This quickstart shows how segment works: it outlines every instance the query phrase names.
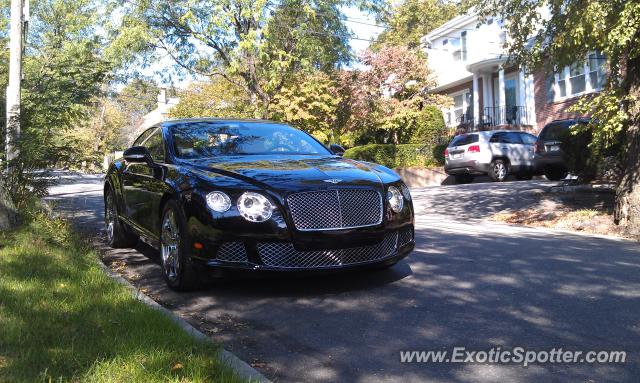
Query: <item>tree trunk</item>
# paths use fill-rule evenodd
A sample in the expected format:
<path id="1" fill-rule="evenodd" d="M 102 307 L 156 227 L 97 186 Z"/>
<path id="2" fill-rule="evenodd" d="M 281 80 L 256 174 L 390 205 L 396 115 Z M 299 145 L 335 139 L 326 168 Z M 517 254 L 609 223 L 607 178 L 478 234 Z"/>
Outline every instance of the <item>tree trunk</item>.
<path id="1" fill-rule="evenodd" d="M 623 106 L 630 117 L 630 124 L 626 132 L 623 162 L 623 173 L 617 187 L 616 196 L 616 203 L 614 217 L 616 224 L 624 225 L 626 234 L 635 238 L 640 239 L 640 75 L 633 69 L 627 72 L 628 93 L 631 99 Z M 640 58 L 629 61 L 627 68 L 638 68 L 634 65 L 640 64 Z"/>
<path id="2" fill-rule="evenodd" d="M 5 189 L 4 182 L 0 177 L 0 230 L 8 229 L 14 227 L 18 224 L 18 217 L 17 210 L 10 197 L 8 191 Z"/>

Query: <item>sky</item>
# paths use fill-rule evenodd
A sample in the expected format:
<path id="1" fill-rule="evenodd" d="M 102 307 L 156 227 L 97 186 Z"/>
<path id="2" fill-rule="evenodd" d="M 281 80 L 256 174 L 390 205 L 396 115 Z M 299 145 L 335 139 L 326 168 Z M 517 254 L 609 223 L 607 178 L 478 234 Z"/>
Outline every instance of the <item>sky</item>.
<path id="1" fill-rule="evenodd" d="M 370 41 L 376 38 L 378 34 L 382 32 L 383 28 L 375 25 L 376 23 L 375 19 L 370 15 L 361 11 L 354 7 L 344 8 L 344 14 L 346 19 L 345 23 L 352 33 L 353 37 L 350 41 L 351 48 L 356 55 L 360 52 L 364 50 L 370 45 Z M 167 86 L 173 85 L 178 88 L 184 88 L 194 81 L 194 77 L 179 78 L 179 76 L 171 76 L 171 80 L 173 84 L 168 83 L 166 77 L 166 73 L 174 71 L 167 69 L 173 67 L 173 60 L 169 57 L 165 57 L 147 68 L 141 70 L 141 74 L 155 79 L 160 85 Z M 361 63 L 355 62 L 349 66 L 353 68 L 362 68 Z M 164 72 L 165 76 L 159 74 Z"/>

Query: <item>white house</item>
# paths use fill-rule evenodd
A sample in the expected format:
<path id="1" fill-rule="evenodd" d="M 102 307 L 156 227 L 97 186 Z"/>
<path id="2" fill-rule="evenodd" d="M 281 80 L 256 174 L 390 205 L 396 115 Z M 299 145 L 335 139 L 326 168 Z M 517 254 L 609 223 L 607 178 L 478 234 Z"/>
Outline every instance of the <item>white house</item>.
<path id="1" fill-rule="evenodd" d="M 167 119 L 169 115 L 170 110 L 180 102 L 180 98 L 176 97 L 167 97 L 167 88 L 160 88 L 160 90 L 157 99 L 158 101 L 157 108 L 151 111 L 144 116 L 143 116 L 141 124 L 137 127 L 136 131 L 140 133 L 156 124 L 156 123 L 161 122 Z"/>
<path id="2" fill-rule="evenodd" d="M 560 68 L 556 74 L 528 73 L 520 67 L 508 64 L 503 46 L 508 37 L 502 22 L 498 17 L 480 23 L 477 14 L 471 13 L 455 17 L 421 39 L 430 67 L 437 79 L 437 87 L 430 92 L 452 96 L 453 106 L 444 112 L 448 126 L 461 126 L 467 128 L 491 129 L 504 127 L 534 130 L 539 130 L 547 123 L 555 119 L 577 117 L 575 113 L 570 113 L 566 110 L 581 96 L 600 90 L 604 79 L 604 58 L 594 52 L 583 59 L 577 59 L 576 64 L 568 68 Z"/>

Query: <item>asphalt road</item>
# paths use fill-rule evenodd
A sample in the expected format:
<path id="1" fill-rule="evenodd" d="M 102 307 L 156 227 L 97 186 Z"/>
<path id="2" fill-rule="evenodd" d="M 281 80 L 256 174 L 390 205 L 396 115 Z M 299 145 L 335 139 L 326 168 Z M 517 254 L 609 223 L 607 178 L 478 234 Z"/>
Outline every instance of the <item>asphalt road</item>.
<path id="1" fill-rule="evenodd" d="M 122 270 L 131 281 L 157 300 L 203 329 L 215 340 L 275 381 L 342 382 L 400 381 L 409 382 L 640 382 L 640 247 L 635 242 L 575 235 L 482 222 L 488 214 L 505 209 L 518 209 L 532 204 L 550 183 L 538 181 L 493 184 L 479 184 L 426 188 L 413 191 L 417 211 L 416 252 L 390 270 L 299 279 L 256 279 L 225 281 L 198 292 L 179 294 L 166 289 L 160 275 L 157 252 L 141 244 L 134 250 L 106 250 L 104 262 Z M 628 356 L 625 364 L 546 364 L 523 367 L 516 365 L 400 363 L 400 350 L 450 350 L 454 347 L 464 347 L 468 350 L 487 350 L 499 346 L 502 350 L 519 347 L 545 351 L 555 347 L 574 350 L 625 350 Z M 102 236 L 102 182 L 100 176 L 62 176 L 62 185 L 52 188 L 50 199 L 56 201 L 58 210 L 68 215 L 77 227 L 89 235 Z"/>

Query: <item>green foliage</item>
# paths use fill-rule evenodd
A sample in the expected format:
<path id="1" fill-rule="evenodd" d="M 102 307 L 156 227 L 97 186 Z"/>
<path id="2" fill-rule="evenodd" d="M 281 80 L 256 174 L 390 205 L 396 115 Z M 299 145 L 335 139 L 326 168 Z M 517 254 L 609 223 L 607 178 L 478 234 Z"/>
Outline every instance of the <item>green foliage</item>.
<path id="1" fill-rule="evenodd" d="M 360 146 L 349 149 L 344 153 L 344 157 L 354 159 L 380 164 L 390 168 L 407 167 L 414 166 L 423 167 L 427 167 L 436 165 L 436 161 L 430 152 L 423 150 L 425 145 L 405 144 L 398 145 L 384 144 L 371 144 Z"/>
<path id="2" fill-rule="evenodd" d="M 398 130 L 399 141 L 403 143 L 420 144 L 425 145 L 436 141 L 442 136 L 447 134 L 447 129 L 442 112 L 437 106 L 429 105 L 420 110 L 411 110 L 396 114 L 390 122 L 396 125 L 393 129 Z"/>
<path id="3" fill-rule="evenodd" d="M 435 161 L 437 165 L 442 166 L 445 164 L 445 158 L 444 153 L 446 149 L 448 146 L 448 142 L 445 142 L 434 145 L 432 148 L 432 154 Z"/>
<path id="4" fill-rule="evenodd" d="M 123 26 L 119 29 L 121 38 L 126 41 L 135 35 L 149 42 L 141 47 L 150 55 L 157 55 L 157 47 L 165 50 L 180 67 L 190 72 L 210 77 L 220 77 L 242 89 L 257 107 L 260 115 L 265 116 L 274 96 L 287 84 L 294 80 L 297 74 L 316 69 L 327 71 L 349 61 L 349 31 L 345 25 L 341 9 L 345 6 L 357 5 L 362 9 L 375 9 L 383 4 L 383 0 L 334 0 L 316 1 L 310 0 L 258 1 L 230 0 L 175 2 L 163 2 L 144 0 L 138 2 L 127 2 L 123 8 Z"/>
<path id="5" fill-rule="evenodd" d="M 0 233 L 0 315 L 2 354 L 0 358 L 0 382 L 132 382 L 136 383 L 159 382 L 241 382 L 219 359 L 219 348 L 209 343 L 195 340 L 165 315 L 137 300 L 128 289 L 109 277 L 99 266 L 98 256 L 72 232 L 67 223 L 60 219 L 53 219 L 29 208 L 28 221 L 17 231 Z"/>
<path id="6" fill-rule="evenodd" d="M 317 72 L 306 77 L 304 81 L 293 83 L 283 88 L 275 98 L 269 109 L 269 115 L 272 119 L 289 123 L 312 134 L 321 141 L 327 143 L 341 143 L 340 132 L 337 128 L 336 121 L 341 99 L 339 95 L 336 82 L 327 75 L 321 72 Z"/>
<path id="7" fill-rule="evenodd" d="M 170 117 L 175 118 L 213 117 L 242 118 L 249 118 L 254 117 L 256 110 L 247 95 L 242 89 L 227 81 L 218 77 L 219 78 L 213 78 L 208 82 L 201 82 L 191 84 L 188 89 L 178 93 L 181 101 L 170 112 Z"/>
<path id="8" fill-rule="evenodd" d="M 33 3 L 23 67 L 21 133 L 16 145 L 20 152 L 19 157 L 10 164 L 11 172 L 4 175 L 12 198 L 19 208 L 24 206 L 32 195 L 45 195 L 50 180 L 45 174 L 36 170 L 71 164 L 93 159 L 104 149 L 103 132 L 96 128 L 105 126 L 95 124 L 96 111 L 100 109 L 100 98 L 103 93 L 103 88 L 113 68 L 111 64 L 102 58 L 103 42 L 96 31 L 96 25 L 101 20 L 97 5 L 89 0 L 64 1 L 60 0 L 46 0 Z M 6 62 L 2 61 L 2 69 L 0 73 L 6 73 Z M 90 154 L 81 154 L 91 149 L 95 152 Z M 3 129 L 2 137 L 7 133 Z M 6 82 L 4 75 L 2 81 Z"/>
<path id="9" fill-rule="evenodd" d="M 397 2 L 391 11 L 382 20 L 388 27 L 378 36 L 374 45 L 374 49 L 384 44 L 393 45 L 406 45 L 412 48 L 418 48 L 420 45 L 420 39 L 431 31 L 440 26 L 458 14 L 458 6 L 456 2 L 443 0 L 406 0 L 401 2 Z"/>

